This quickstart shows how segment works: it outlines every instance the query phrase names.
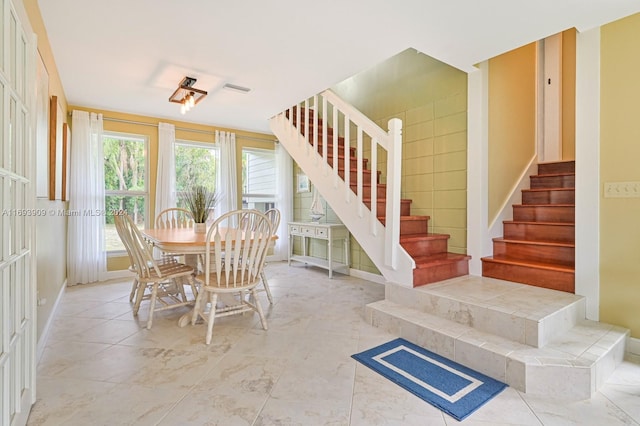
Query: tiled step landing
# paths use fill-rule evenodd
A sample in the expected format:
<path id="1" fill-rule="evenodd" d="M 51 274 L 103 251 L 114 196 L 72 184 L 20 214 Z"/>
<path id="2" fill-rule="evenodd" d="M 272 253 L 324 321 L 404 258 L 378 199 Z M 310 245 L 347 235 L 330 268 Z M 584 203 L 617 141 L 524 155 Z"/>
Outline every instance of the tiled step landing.
<path id="1" fill-rule="evenodd" d="M 441 355 L 502 381 L 519 390 L 530 394 L 577 400 L 590 398 L 604 382 L 622 360 L 629 332 L 625 329 L 585 319 L 585 299 L 573 294 L 485 277 L 465 276 L 418 288 L 407 288 L 387 283 L 385 300 L 366 305 L 366 318 L 373 325 L 391 332 Z"/>

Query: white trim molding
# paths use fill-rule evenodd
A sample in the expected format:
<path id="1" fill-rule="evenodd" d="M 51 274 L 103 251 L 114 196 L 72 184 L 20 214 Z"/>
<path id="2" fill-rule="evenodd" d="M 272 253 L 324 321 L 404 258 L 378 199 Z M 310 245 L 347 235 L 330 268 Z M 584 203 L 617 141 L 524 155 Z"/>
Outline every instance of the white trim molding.
<path id="1" fill-rule="evenodd" d="M 576 159 L 575 210 L 575 293 L 586 297 L 586 315 L 588 319 L 599 321 L 600 273 L 599 269 L 600 199 L 600 31 L 600 27 L 576 34 L 576 82 L 575 155 Z"/>
<path id="2" fill-rule="evenodd" d="M 478 65 L 477 70 L 468 74 L 467 151 L 467 254 L 471 256 L 469 263 L 469 274 L 478 276 L 482 275 L 482 265 L 481 258 L 492 254 L 491 241 L 488 230 L 488 91 L 488 85 L 489 63 L 486 61 Z"/>

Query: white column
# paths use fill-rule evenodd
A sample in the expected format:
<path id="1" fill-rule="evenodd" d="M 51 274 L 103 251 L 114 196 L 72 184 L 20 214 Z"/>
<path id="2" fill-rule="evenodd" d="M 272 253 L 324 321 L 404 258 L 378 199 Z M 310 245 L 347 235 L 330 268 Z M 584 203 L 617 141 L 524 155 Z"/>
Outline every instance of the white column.
<path id="1" fill-rule="evenodd" d="M 482 268 L 481 257 L 492 254 L 491 241 L 488 234 L 488 79 L 489 65 L 486 61 L 478 65 L 479 69 L 468 74 L 467 141 L 468 164 L 467 169 L 467 252 L 472 258 L 469 264 L 469 271 L 471 275 L 482 275 Z"/>
<path id="2" fill-rule="evenodd" d="M 599 320 L 599 221 L 600 187 L 600 57 L 600 27 L 576 34 L 576 88 L 575 149 L 576 153 L 575 226 L 575 293 L 586 297 L 587 306 L 586 313 L 588 319 Z"/>

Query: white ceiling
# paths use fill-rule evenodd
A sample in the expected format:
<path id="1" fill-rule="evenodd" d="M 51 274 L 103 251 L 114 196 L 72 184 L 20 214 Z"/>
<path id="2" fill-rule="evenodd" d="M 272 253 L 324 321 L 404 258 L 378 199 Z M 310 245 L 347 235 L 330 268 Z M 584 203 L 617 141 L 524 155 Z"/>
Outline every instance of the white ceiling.
<path id="1" fill-rule="evenodd" d="M 295 103 L 321 91 L 410 47 L 465 71 L 472 70 L 474 64 L 530 42 L 572 27 L 585 30 L 640 11 L 640 0 L 399 0 L 392 2 L 385 0 L 275 0 L 269 1 L 247 0 L 38 0 L 65 93 L 69 104 L 252 131 L 269 132 L 268 118 Z M 180 114 L 178 105 L 167 102 L 169 97 L 185 75 L 197 78 L 196 87 L 210 92 L 199 105 L 185 115 Z M 251 88 L 247 95 L 222 89 L 225 82 Z"/>

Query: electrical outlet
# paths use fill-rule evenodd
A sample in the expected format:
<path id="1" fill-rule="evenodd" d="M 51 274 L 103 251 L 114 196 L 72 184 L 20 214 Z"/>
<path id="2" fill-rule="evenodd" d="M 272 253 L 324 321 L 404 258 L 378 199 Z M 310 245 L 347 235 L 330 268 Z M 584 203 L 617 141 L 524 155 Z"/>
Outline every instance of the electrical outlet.
<path id="1" fill-rule="evenodd" d="M 611 183 L 604 183 L 604 198 L 640 198 L 640 182 L 615 182 Z"/>

